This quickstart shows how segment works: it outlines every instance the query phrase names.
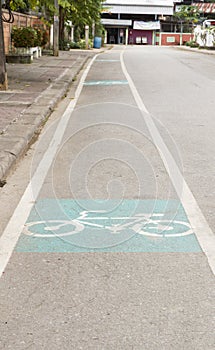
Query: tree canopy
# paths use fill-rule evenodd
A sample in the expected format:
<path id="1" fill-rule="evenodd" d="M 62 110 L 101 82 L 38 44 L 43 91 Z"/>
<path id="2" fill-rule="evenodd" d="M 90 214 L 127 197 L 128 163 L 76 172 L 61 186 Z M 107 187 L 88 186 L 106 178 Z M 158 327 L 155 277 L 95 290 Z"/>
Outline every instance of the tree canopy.
<path id="1" fill-rule="evenodd" d="M 11 6 L 12 10 L 25 13 L 29 13 L 30 10 L 40 14 L 46 23 L 53 23 L 54 15 L 59 15 L 59 37 L 60 43 L 64 43 L 64 29 L 68 22 L 71 21 L 75 28 L 75 36 L 78 41 L 84 34 L 84 29 L 85 25 L 89 25 L 91 29 L 94 24 L 96 29 L 101 35 L 102 27 L 100 21 L 100 15 L 102 8 L 102 4 L 104 0 L 58 0 L 59 8 L 59 13 L 56 12 L 55 4 L 55 0 L 11 0 Z"/>
<path id="2" fill-rule="evenodd" d="M 181 6 L 179 11 L 175 12 L 174 17 L 179 20 L 186 22 L 191 22 L 193 23 L 198 22 L 200 15 L 199 11 L 197 7 L 193 5 L 185 5 Z"/>
<path id="3" fill-rule="evenodd" d="M 90 25 L 94 22 L 98 22 L 100 19 L 100 14 L 103 0 L 59 0 L 59 6 L 63 8 L 67 20 L 72 20 L 74 25 L 83 25 L 87 24 Z M 11 0 L 11 6 L 12 10 L 20 10 L 27 13 L 30 9 L 37 10 L 46 16 L 46 20 L 53 21 L 53 17 L 55 10 L 54 0 Z"/>
<path id="4" fill-rule="evenodd" d="M 180 10 L 174 13 L 173 18 L 179 23 L 180 27 L 180 31 L 185 32 L 192 32 L 193 30 L 193 25 L 199 21 L 200 15 L 199 9 L 194 5 L 182 5 L 181 7 L 180 5 Z"/>

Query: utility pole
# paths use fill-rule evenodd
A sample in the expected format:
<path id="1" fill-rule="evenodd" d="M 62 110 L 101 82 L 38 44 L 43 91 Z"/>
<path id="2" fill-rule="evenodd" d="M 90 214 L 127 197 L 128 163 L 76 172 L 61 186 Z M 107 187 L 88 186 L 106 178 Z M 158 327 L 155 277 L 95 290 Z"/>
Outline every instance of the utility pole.
<path id="1" fill-rule="evenodd" d="M 59 7 L 58 0 L 54 0 L 55 10 L 56 11 L 54 17 L 54 28 L 53 32 L 54 36 L 53 41 L 53 52 L 54 56 L 59 56 Z"/>
<path id="2" fill-rule="evenodd" d="M 7 78 L 6 65 L 5 51 L 4 42 L 3 28 L 2 11 L 2 1 L 0 0 L 0 90 L 7 90 L 8 86 Z"/>
<path id="3" fill-rule="evenodd" d="M 86 49 L 89 49 L 89 26 L 87 25 L 85 25 L 85 41 Z"/>

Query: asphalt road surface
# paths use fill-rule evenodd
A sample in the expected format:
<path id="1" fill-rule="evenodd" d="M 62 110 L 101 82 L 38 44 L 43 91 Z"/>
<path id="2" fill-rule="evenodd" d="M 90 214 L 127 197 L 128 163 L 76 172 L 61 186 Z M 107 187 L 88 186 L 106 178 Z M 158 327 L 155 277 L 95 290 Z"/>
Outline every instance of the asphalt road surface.
<path id="1" fill-rule="evenodd" d="M 163 47 L 116 47 L 112 50 L 97 55 L 50 118 L 36 143 L 30 149 L 0 193 L 1 212 L 0 265 L 0 349 L 46 349 L 151 350 L 158 349 L 213 350 L 215 346 L 215 293 L 214 282 L 215 264 L 214 211 L 215 187 L 214 183 L 215 145 L 214 131 L 215 127 L 214 111 L 215 63 L 214 56 Z"/>

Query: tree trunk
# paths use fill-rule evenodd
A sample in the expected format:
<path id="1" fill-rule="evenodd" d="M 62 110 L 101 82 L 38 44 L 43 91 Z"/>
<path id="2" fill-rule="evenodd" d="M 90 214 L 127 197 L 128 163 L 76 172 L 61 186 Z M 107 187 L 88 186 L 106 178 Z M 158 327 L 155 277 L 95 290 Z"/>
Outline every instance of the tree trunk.
<path id="1" fill-rule="evenodd" d="M 65 14 L 65 9 L 64 11 L 63 7 L 59 6 L 59 40 L 61 48 L 63 48 L 62 45 L 63 47 L 64 39 L 65 39 L 64 36 L 64 28 L 65 28 L 64 24 Z"/>
<path id="2" fill-rule="evenodd" d="M 6 62 L 5 54 L 4 39 L 3 30 L 2 11 L 1 2 L 0 5 L 0 90 L 7 90 L 8 86 L 7 81 Z"/>
<path id="3" fill-rule="evenodd" d="M 55 8 L 56 14 L 55 12 L 54 19 L 54 35 L 53 48 L 53 52 L 54 56 L 59 56 L 59 7 L 58 0 L 54 0 Z"/>

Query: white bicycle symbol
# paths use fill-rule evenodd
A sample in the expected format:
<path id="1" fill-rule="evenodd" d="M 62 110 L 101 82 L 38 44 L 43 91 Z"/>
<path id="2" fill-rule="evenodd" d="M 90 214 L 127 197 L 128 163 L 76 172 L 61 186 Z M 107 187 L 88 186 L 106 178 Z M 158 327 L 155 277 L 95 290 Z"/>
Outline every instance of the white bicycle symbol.
<path id="1" fill-rule="evenodd" d="M 49 238 L 70 236 L 82 232 L 86 227 L 91 228 L 109 231 L 112 234 L 118 234 L 125 230 L 131 229 L 135 233 L 146 236 L 153 237 L 178 237 L 193 234 L 193 231 L 189 223 L 185 221 L 171 220 L 163 218 L 164 214 L 145 214 L 141 213 L 131 217 L 111 217 L 101 216 L 106 212 L 102 211 L 83 211 L 78 218 L 67 220 L 44 220 L 27 223 L 24 228 L 23 233 L 30 236 L 41 238 Z"/>

